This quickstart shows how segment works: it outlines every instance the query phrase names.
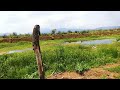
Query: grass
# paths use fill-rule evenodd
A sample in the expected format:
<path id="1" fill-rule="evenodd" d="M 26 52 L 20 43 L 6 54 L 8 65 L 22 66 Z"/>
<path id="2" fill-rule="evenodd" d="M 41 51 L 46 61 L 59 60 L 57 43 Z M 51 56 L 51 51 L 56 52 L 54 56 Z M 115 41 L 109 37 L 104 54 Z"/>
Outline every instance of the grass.
<path id="1" fill-rule="evenodd" d="M 108 76 L 105 75 L 101 76 L 100 80 L 101 79 L 107 79 L 107 77 Z"/>
<path id="2" fill-rule="evenodd" d="M 93 67 L 97 67 L 101 65 L 105 65 L 107 63 L 115 62 L 118 60 L 119 56 L 119 51 L 116 49 L 112 48 L 108 45 L 107 45 L 103 47 L 98 46 L 98 49 L 93 51 L 92 46 L 69 45 L 70 46 L 64 45 L 59 45 L 55 47 L 53 48 L 55 49 L 50 50 L 51 48 L 48 50 L 47 49 L 45 50 L 42 49 L 42 57 L 44 65 L 46 76 L 46 77 L 52 74 L 53 73 L 57 72 L 72 71 L 83 72 Z M 38 78 L 37 71 L 37 67 L 35 57 L 33 52 L 31 51 L 26 51 L 28 52 L 10 54 L 8 55 L 4 55 L 0 56 L 0 78 L 18 78 L 16 79 L 25 78 Z M 107 47 L 109 48 L 106 48 Z"/>
<path id="3" fill-rule="evenodd" d="M 120 39 L 120 37 L 119 37 L 115 40 L 119 41 Z"/>
<path id="4" fill-rule="evenodd" d="M 32 52 L 27 53 L 27 52 L 23 53 L 18 53 L 6 55 L 2 55 L 0 58 L 0 64 L 1 62 L 0 67 L 1 67 L 0 70 L 0 74 L 1 78 L 24 78 L 24 75 L 27 74 L 32 74 L 35 70 L 36 69 L 35 65 L 36 65 L 34 61 L 32 60 L 35 60 L 33 55 Z"/>
<path id="5" fill-rule="evenodd" d="M 117 66 L 113 68 L 104 68 L 107 70 L 111 72 L 120 73 L 120 66 Z M 114 78 L 119 79 L 120 79 L 120 75 Z"/>
<path id="6" fill-rule="evenodd" d="M 120 73 L 120 66 L 119 66 L 112 68 L 108 68 L 107 70 L 111 71 L 112 72 Z"/>
<path id="7" fill-rule="evenodd" d="M 45 76 L 47 77 L 52 74 L 58 72 L 71 71 L 75 71 L 81 73 L 94 67 L 97 67 L 101 65 L 105 65 L 107 63 L 114 63 L 118 61 L 120 57 L 120 42 L 116 42 L 111 44 L 98 45 L 97 44 L 95 49 L 94 47 L 94 50 L 92 45 L 84 46 L 77 44 L 70 44 L 66 45 L 62 44 L 67 40 L 65 39 L 61 39 L 63 40 L 54 40 L 42 41 L 40 42 L 42 54 L 42 58 L 44 65 L 45 72 Z M 26 52 L 10 54 L 6 55 L 1 55 L 0 58 L 0 78 L 6 79 L 10 78 L 11 79 L 33 79 L 37 79 L 38 77 L 36 59 L 35 61 L 35 56 L 33 51 L 26 51 Z M 1 50 L 5 51 L 14 49 L 22 49 L 26 48 L 31 47 L 31 43 L 29 42 L 21 42 L 17 43 L 10 43 L 12 44 L 4 43 L 0 43 L 0 52 Z M 78 38 L 73 40 L 90 40 L 91 37 L 87 38 Z M 97 37 L 93 37 L 91 38 L 95 38 Z M 72 41 L 72 40 L 73 39 L 69 40 Z M 100 37 L 99 38 L 100 40 Z"/>
<path id="8" fill-rule="evenodd" d="M 0 40 L 2 40 L 4 39 L 0 37 Z"/>
<path id="9" fill-rule="evenodd" d="M 5 52 L 13 50 L 17 50 L 22 49 L 20 50 L 27 48 L 31 48 L 31 44 L 32 46 L 31 42 L 26 42 L 22 41 L 24 42 L 11 43 L 0 43 L 0 52 Z"/>
<path id="10" fill-rule="evenodd" d="M 120 36 L 116 35 L 111 35 L 113 36 L 92 36 L 88 37 L 78 38 L 64 39 L 57 40 L 56 38 L 56 40 L 52 40 L 42 41 L 40 43 L 41 47 L 48 47 L 49 49 L 49 46 L 55 46 L 61 44 L 65 42 L 73 42 L 80 41 L 95 40 L 103 39 L 112 38 L 117 38 Z M 13 50 L 17 50 L 22 49 L 20 50 L 27 48 L 31 48 L 32 47 L 32 43 L 31 42 L 27 42 L 23 41 L 22 42 L 12 43 L 0 43 L 0 52 L 5 52 Z"/>

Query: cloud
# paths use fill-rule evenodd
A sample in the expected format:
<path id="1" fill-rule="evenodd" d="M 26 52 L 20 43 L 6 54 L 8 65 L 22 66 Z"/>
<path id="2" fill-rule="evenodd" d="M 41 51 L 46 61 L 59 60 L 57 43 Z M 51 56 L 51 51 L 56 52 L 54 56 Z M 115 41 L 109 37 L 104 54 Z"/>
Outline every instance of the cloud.
<path id="1" fill-rule="evenodd" d="M 115 26 L 119 25 L 120 27 L 120 11 L 0 11 L 0 33 L 12 33 L 10 32 L 25 33 L 32 32 L 32 28 L 33 28 L 35 24 L 39 24 L 41 27 L 41 31 L 44 32 L 45 28 L 53 29 L 54 28 L 68 28 L 94 28 L 104 26 Z"/>

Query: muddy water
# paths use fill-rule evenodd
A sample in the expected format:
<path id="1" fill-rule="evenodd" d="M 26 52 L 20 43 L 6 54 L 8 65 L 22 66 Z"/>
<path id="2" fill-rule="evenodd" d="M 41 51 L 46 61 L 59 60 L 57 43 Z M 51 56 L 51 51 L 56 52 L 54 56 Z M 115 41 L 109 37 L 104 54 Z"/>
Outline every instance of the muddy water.
<path id="1" fill-rule="evenodd" d="M 104 39 L 100 40 L 96 40 L 84 41 L 70 42 L 75 44 L 76 42 L 76 44 L 89 45 L 96 44 L 94 45 L 101 44 L 110 44 L 114 41 L 116 41 L 116 39 Z M 66 43 L 68 43 L 67 41 Z"/>
<path id="2" fill-rule="evenodd" d="M 30 50 L 32 50 L 32 48 L 26 48 L 28 49 L 20 50 L 13 50 L 6 53 L 9 54 L 17 52 L 24 52 Z"/>
<path id="3" fill-rule="evenodd" d="M 101 40 L 97 40 L 83 41 L 72 42 L 70 43 L 78 44 L 87 45 L 96 44 L 94 45 L 99 44 L 110 44 L 114 41 L 116 41 L 116 39 L 105 39 Z M 32 50 L 32 48 L 26 48 L 28 49 L 20 50 L 13 50 L 8 52 L 0 53 L 0 55 L 7 54 L 9 54 L 19 52 L 24 52 L 30 50 Z M 66 42 L 65 44 L 66 44 L 70 42 Z"/>
<path id="4" fill-rule="evenodd" d="M 28 49 L 20 50 L 13 50 L 8 52 L 0 53 L 0 55 L 6 54 L 10 54 L 18 52 L 23 52 L 28 51 L 33 49 L 31 48 L 26 48 Z"/>
<path id="5" fill-rule="evenodd" d="M 117 39 L 104 39 L 102 40 L 96 40 L 88 41 L 84 41 L 80 44 L 110 44 Z"/>

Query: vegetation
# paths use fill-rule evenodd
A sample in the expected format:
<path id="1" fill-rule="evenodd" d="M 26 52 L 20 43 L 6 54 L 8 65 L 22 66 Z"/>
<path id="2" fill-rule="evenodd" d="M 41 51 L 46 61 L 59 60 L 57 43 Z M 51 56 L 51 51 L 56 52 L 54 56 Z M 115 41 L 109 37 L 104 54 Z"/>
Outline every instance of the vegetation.
<path id="1" fill-rule="evenodd" d="M 74 71 L 79 73 L 83 73 L 83 72 L 92 68 L 107 64 L 108 63 L 115 63 L 119 61 L 120 59 L 120 42 L 116 42 L 119 41 L 119 35 L 115 34 L 112 34 L 108 36 L 100 34 L 102 32 L 100 29 L 99 34 L 101 35 L 98 35 L 98 31 L 89 31 L 81 32 L 82 34 L 89 33 L 91 34 L 91 36 L 79 38 L 70 38 L 55 40 L 41 40 L 40 43 L 42 55 L 42 59 L 44 64 L 45 72 L 45 76 L 48 77 L 48 76 L 57 72 Z M 38 78 L 37 67 L 37 66 L 34 53 L 33 51 L 25 51 L 27 52 L 8 54 L 0 55 L 0 78 L 3 79 L 26 79 L 34 79 Z M 32 44 L 31 42 L 23 41 L 22 42 L 12 43 L 4 43 L 6 42 L 0 43 L 0 53 L 9 51 L 14 50 L 19 50 L 28 48 L 32 48 Z M 96 45 L 95 46 L 91 45 L 70 44 L 63 44 L 66 42 L 87 41 L 85 40 L 107 39 L 105 38 L 114 38 L 118 41 L 116 41 L 110 44 Z M 116 67 L 116 68 L 110 69 L 108 70 L 118 72 L 120 71 L 120 67 Z M 76 31 L 74 32 L 68 32 L 71 33 L 81 33 Z M 31 36 L 28 33 L 27 37 Z M 61 32 L 59 32 L 59 34 L 64 34 Z M 104 76 L 100 78 L 105 78 L 105 76 Z M 51 34 L 55 34 L 56 30 L 54 33 Z M 96 35 L 94 34 L 97 33 Z"/>
<path id="2" fill-rule="evenodd" d="M 62 34 L 61 30 L 60 32 L 59 30 L 57 34 Z"/>
<path id="3" fill-rule="evenodd" d="M 70 30 L 68 30 L 68 33 L 72 33 L 72 31 Z"/>
<path id="4" fill-rule="evenodd" d="M 117 66 L 117 67 L 106 69 L 112 72 L 120 73 L 120 66 Z"/>
<path id="5" fill-rule="evenodd" d="M 105 65 L 107 63 L 114 63 L 118 61 L 120 57 L 120 42 L 115 42 L 111 44 L 101 45 L 96 45 L 96 49 L 95 47 L 94 49 L 92 45 L 82 46 L 84 45 L 74 44 L 62 44 L 67 41 L 65 40 L 67 39 L 61 39 L 63 40 L 53 40 L 41 41 L 40 44 L 41 45 L 43 64 L 44 62 L 45 73 L 46 77 L 54 73 L 58 72 L 71 71 L 75 71 L 79 73 L 81 73 L 85 71 L 91 69 L 89 68 L 97 67 L 101 65 Z M 0 57 L 0 78 L 4 78 L 19 79 L 24 78 L 22 79 L 29 78 L 38 78 L 37 67 L 37 66 L 34 53 L 33 51 L 25 51 L 27 52 L 2 55 Z M 0 51 L 6 51 L 18 49 L 22 49 L 31 47 L 31 43 L 29 42 L 19 42 L 17 43 L 0 43 Z M 68 39 L 66 40 L 76 40 L 86 40 L 95 39 L 95 37 L 90 37 L 88 38 L 84 38 Z M 98 39 L 102 38 L 106 38 L 104 37 L 98 37 Z M 10 48 L 12 49 L 9 49 Z"/>
<path id="6" fill-rule="evenodd" d="M 120 37 L 119 37 L 115 40 L 119 41 L 120 39 Z"/>
<path id="7" fill-rule="evenodd" d="M 51 33 L 52 34 L 56 34 L 56 31 L 58 30 L 54 29 L 53 29 Z"/>

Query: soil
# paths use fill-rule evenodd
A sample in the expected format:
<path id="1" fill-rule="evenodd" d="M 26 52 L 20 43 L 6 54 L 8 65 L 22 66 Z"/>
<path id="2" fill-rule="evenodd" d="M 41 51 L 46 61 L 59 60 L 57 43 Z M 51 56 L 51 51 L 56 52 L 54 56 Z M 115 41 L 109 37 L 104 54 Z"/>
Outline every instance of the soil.
<path id="1" fill-rule="evenodd" d="M 6 53 L 7 52 L 0 52 L 0 55 L 2 55 Z"/>
<path id="2" fill-rule="evenodd" d="M 107 34 L 107 36 L 115 34 L 116 35 L 120 35 L 120 31 L 119 30 L 117 31 L 113 30 L 112 32 L 112 29 L 109 33 L 109 31 L 101 32 L 97 33 L 97 32 L 93 34 L 87 33 L 82 33 L 84 34 L 80 33 L 76 33 L 72 34 L 73 33 L 69 34 L 63 34 L 49 35 L 44 35 L 40 36 L 40 40 L 52 40 L 57 39 L 70 38 L 78 38 L 92 36 L 92 35 L 99 36 L 106 36 Z M 9 42 L 10 43 L 22 41 L 30 41 L 31 42 L 32 41 L 32 37 L 29 37 L 25 36 L 27 37 L 23 37 L 11 38 L 7 37 L 2 39 L 1 41 L 0 39 L 0 43 L 3 42 Z"/>
<path id="3" fill-rule="evenodd" d="M 84 72 L 82 75 L 76 72 L 65 72 L 52 75 L 47 78 L 48 79 L 114 79 L 119 76 L 120 76 L 120 73 L 111 72 L 105 69 L 106 68 L 112 68 L 120 65 L 120 62 L 113 64 L 106 64 L 105 66 L 101 66 L 97 68 L 93 68 L 89 70 Z"/>

